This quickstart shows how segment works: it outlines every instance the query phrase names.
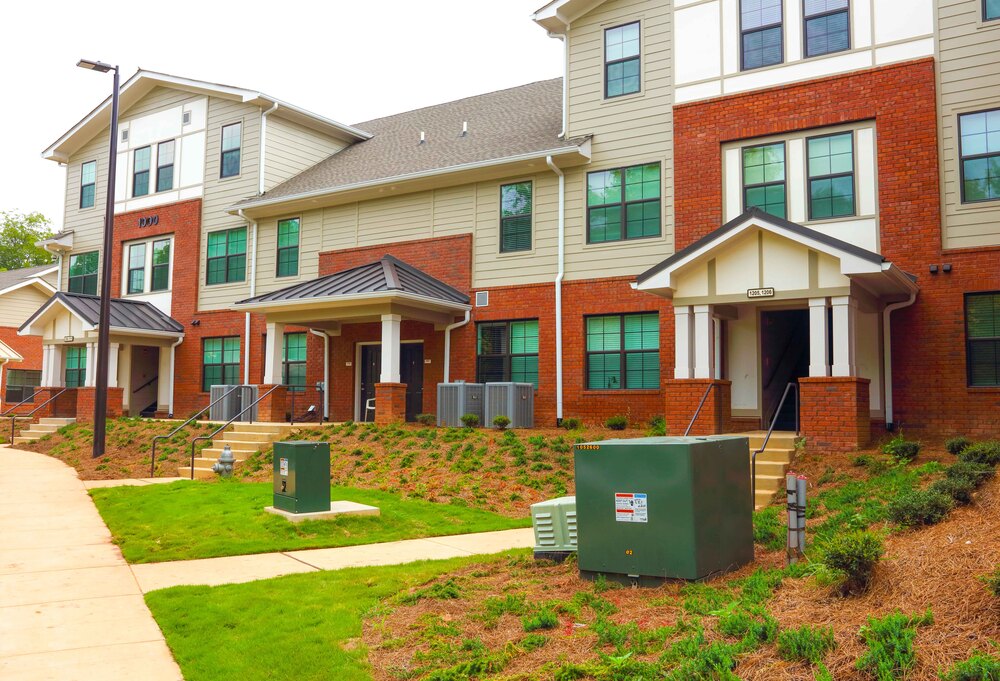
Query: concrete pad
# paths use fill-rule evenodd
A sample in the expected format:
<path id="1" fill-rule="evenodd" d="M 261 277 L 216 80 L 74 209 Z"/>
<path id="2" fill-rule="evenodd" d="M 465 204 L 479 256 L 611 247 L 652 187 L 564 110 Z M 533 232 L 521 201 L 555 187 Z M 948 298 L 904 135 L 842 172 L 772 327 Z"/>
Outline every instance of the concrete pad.
<path id="1" fill-rule="evenodd" d="M 123 560 L 122 555 L 117 546 L 107 543 L 65 547 L 55 550 L 48 548 L 4 549 L 0 550 L 0 575 L 81 568 L 102 567 L 121 565 Z"/>
<path id="2" fill-rule="evenodd" d="M 288 552 L 288 555 L 323 570 L 334 570 L 352 567 L 364 567 L 400 564 L 422 560 L 446 559 L 470 554 L 460 550 L 424 539 L 325 549 L 318 549 Z"/>
<path id="3" fill-rule="evenodd" d="M 377 507 L 348 501 L 335 501 L 330 504 L 330 511 L 325 511 L 305 513 L 295 513 L 269 506 L 264 508 L 265 512 L 283 517 L 294 523 L 298 523 L 308 520 L 318 520 L 331 519 L 340 516 L 379 516 L 381 511 Z"/>
<path id="4" fill-rule="evenodd" d="M 123 564 L 118 566 L 60 570 L 14 574 L 0 576 L 0 607 L 41 603 L 49 603 L 67 600 L 135 594 L 137 586 L 128 565 Z"/>
<path id="5" fill-rule="evenodd" d="M 77 529 L 65 528 L 36 529 L 32 530 L 24 529 L 9 530 L 5 523 L 0 536 L 5 549 L 42 548 L 58 549 L 65 547 L 110 543 L 112 538 L 110 531 L 105 527 L 100 530 L 89 530 L 83 533 Z"/>
<path id="6" fill-rule="evenodd" d="M 75 529 L 82 532 L 88 532 L 101 533 L 106 527 L 94 508 L 86 512 L 48 515 L 44 514 L 29 515 L 21 518 L 0 517 L 0 527 L 9 527 L 18 531 L 37 531 L 61 529 Z"/>
<path id="7" fill-rule="evenodd" d="M 262 554 L 181 561 L 132 565 L 132 571 L 143 593 L 178 585 L 217 585 L 231 583 L 240 583 L 298 573 L 315 571 L 314 567 L 281 553 Z"/>
<path id="8" fill-rule="evenodd" d="M 145 681 L 184 681 L 181 673 L 164 642 L 158 641 L 113 645 L 22 655 L 0 658 L 0 677 L 6 681 L 107 681 L 113 679 L 141 679 Z"/>
<path id="9" fill-rule="evenodd" d="M 437 543 L 471 554 L 490 554 L 518 548 L 532 548 L 535 544 L 533 528 L 522 528 L 502 531 L 480 533 L 428 538 L 428 540 Z"/>
<path id="10" fill-rule="evenodd" d="M 138 479 L 116 479 L 112 480 L 83 480 L 82 482 L 86 490 L 97 488 L 119 487 L 126 486 L 146 486 L 148 483 Z"/>

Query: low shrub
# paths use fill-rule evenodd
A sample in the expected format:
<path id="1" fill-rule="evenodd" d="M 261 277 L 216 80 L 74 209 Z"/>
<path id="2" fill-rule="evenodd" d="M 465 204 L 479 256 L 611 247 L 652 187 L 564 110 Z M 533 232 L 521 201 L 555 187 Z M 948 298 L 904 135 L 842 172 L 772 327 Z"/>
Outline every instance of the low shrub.
<path id="1" fill-rule="evenodd" d="M 837 535 L 827 543 L 823 550 L 822 561 L 829 569 L 835 570 L 846 575 L 841 589 L 846 593 L 862 593 L 868 588 L 876 565 L 884 553 L 884 546 L 881 538 L 870 532 L 858 531 Z"/>
<path id="2" fill-rule="evenodd" d="M 940 673 L 940 678 L 944 681 L 1000 681 L 1000 658 L 990 654 L 973 651 L 971 656 L 966 660 L 958 662 L 948 669 Z"/>
<path id="3" fill-rule="evenodd" d="M 825 655 L 836 647 L 833 630 L 829 627 L 814 627 L 808 624 L 796 629 L 782 631 L 777 637 L 777 650 L 780 657 L 789 661 L 803 661 L 815 664 L 820 663 Z"/>
<path id="4" fill-rule="evenodd" d="M 567 430 L 577 430 L 582 427 L 582 423 L 579 418 L 571 417 L 564 417 L 561 422 L 561 427 Z"/>
<path id="5" fill-rule="evenodd" d="M 538 634 L 530 634 L 520 641 L 519 646 L 527 652 L 529 652 L 540 649 L 547 643 L 547 639 L 544 635 Z"/>
<path id="6" fill-rule="evenodd" d="M 510 418 L 504 415 L 499 415 L 493 418 L 492 424 L 495 429 L 502 431 L 506 430 L 510 426 L 511 422 Z"/>
<path id="7" fill-rule="evenodd" d="M 985 464 L 964 461 L 960 461 L 946 468 L 945 472 L 946 478 L 968 479 L 978 486 L 995 475 L 996 471 L 993 467 Z"/>
<path id="8" fill-rule="evenodd" d="M 436 423 L 436 418 L 434 414 L 424 413 L 416 415 L 416 421 L 422 425 L 429 426 L 434 426 Z"/>
<path id="9" fill-rule="evenodd" d="M 972 499 L 972 494 L 978 486 L 976 482 L 966 477 L 946 477 L 936 481 L 928 488 L 930 492 L 934 492 L 945 495 L 950 498 L 956 503 L 962 505 L 971 503 Z"/>
<path id="10" fill-rule="evenodd" d="M 990 466 L 997 466 L 1000 462 L 1000 442 L 996 441 L 988 441 L 968 445 L 958 456 L 961 461 L 983 464 Z"/>
<path id="11" fill-rule="evenodd" d="M 664 416 L 654 416 L 648 423 L 648 429 L 647 436 L 666 436 L 666 422 Z"/>
<path id="12" fill-rule="evenodd" d="M 479 416 L 472 413 L 468 413 L 463 415 L 460 419 L 463 424 L 467 428 L 474 428 L 478 426 L 480 422 Z"/>
<path id="13" fill-rule="evenodd" d="M 1000 598 L 1000 567 L 998 567 L 990 573 L 980 576 L 979 578 L 983 583 L 989 592 L 995 597 Z"/>
<path id="14" fill-rule="evenodd" d="M 555 612 L 546 608 L 533 615 L 522 617 L 522 625 L 525 632 L 531 632 L 539 630 L 555 629 L 558 625 L 558 618 Z"/>
<path id="15" fill-rule="evenodd" d="M 907 527 L 911 526 L 936 524 L 942 520 L 954 506 L 953 500 L 941 492 L 928 489 L 929 490 L 917 490 L 901 493 L 889 502 L 887 510 L 890 520 Z"/>
<path id="16" fill-rule="evenodd" d="M 897 611 L 879 619 L 869 616 L 868 623 L 860 628 L 859 634 L 869 649 L 857 660 L 856 668 L 869 673 L 880 681 L 895 681 L 905 676 L 906 672 L 914 666 L 916 660 L 913 645 L 917 627 L 933 624 L 933 615 L 929 609 L 922 615 L 909 616 Z"/>
<path id="17" fill-rule="evenodd" d="M 901 433 L 900 433 L 882 447 L 882 451 L 898 462 L 908 462 L 914 460 L 917 456 L 920 450 L 921 446 L 918 442 L 906 440 Z"/>
<path id="18" fill-rule="evenodd" d="M 969 446 L 973 443 L 968 438 L 961 436 L 957 436 L 946 441 L 945 446 L 946 450 L 953 455 L 957 456 Z"/>
<path id="19" fill-rule="evenodd" d="M 626 429 L 628 425 L 628 421 L 626 417 L 622 415 L 615 415 L 608 418 L 605 422 L 605 427 L 612 430 L 618 431 L 622 431 Z"/>

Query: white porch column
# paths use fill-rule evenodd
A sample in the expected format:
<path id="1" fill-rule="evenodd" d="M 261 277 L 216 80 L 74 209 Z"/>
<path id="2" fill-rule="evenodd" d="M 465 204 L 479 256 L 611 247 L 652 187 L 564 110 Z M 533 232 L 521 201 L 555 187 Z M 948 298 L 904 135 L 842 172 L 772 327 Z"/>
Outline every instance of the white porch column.
<path id="1" fill-rule="evenodd" d="M 158 410 L 163 411 L 167 411 L 167 406 L 170 402 L 171 388 L 173 380 L 170 359 L 171 352 L 169 347 L 159 347 L 157 393 L 157 400 Z"/>
<path id="2" fill-rule="evenodd" d="M 108 371 L 108 376 L 107 387 L 119 387 L 118 379 L 119 373 L 119 357 L 120 343 L 109 343 Z"/>
<path id="3" fill-rule="evenodd" d="M 714 369 L 712 378 L 719 380 L 723 378 L 722 374 L 723 364 L 723 350 L 722 343 L 723 339 L 722 328 L 722 319 L 715 317 L 713 320 L 714 356 Z"/>
<path id="4" fill-rule="evenodd" d="M 96 383 L 97 343 L 87 343 L 86 350 L 87 355 L 85 373 L 85 387 L 95 387 Z"/>
<path id="5" fill-rule="evenodd" d="M 715 375 L 715 327 L 712 317 L 712 307 L 708 305 L 693 306 L 694 316 L 694 379 L 712 379 Z"/>
<path id="6" fill-rule="evenodd" d="M 832 376 L 857 376 L 856 357 L 856 344 L 855 340 L 856 324 L 855 320 L 857 303 L 854 299 L 848 296 L 830 298 L 833 311 L 833 346 L 834 356 L 832 370 Z"/>
<path id="7" fill-rule="evenodd" d="M 675 324 L 675 370 L 674 375 L 675 379 L 689 379 L 693 377 L 693 362 L 691 350 L 692 323 L 690 306 L 680 306 L 674 308 Z"/>
<path id="8" fill-rule="evenodd" d="M 809 342 L 810 354 L 809 377 L 824 377 L 830 375 L 828 337 L 828 307 L 826 298 L 810 298 L 809 303 Z"/>
<path id="9" fill-rule="evenodd" d="M 393 314 L 384 314 L 381 316 L 382 324 L 381 351 L 381 366 L 380 383 L 400 383 L 400 364 L 401 316 Z"/>
<path id="10" fill-rule="evenodd" d="M 263 382 L 266 385 L 274 385 L 281 384 L 282 378 L 284 324 L 269 322 L 266 325 L 265 358 L 265 362 Z M 245 338 L 243 342 L 249 342 L 249 338 Z"/>

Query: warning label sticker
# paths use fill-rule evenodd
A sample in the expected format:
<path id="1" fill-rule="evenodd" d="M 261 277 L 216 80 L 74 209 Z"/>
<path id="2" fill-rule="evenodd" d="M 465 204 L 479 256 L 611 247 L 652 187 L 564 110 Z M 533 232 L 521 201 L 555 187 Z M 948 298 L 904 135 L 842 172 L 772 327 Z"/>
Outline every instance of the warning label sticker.
<path id="1" fill-rule="evenodd" d="M 288 476 L 288 458 L 280 458 L 279 463 L 279 475 L 284 476 Z"/>
<path id="2" fill-rule="evenodd" d="M 644 493 L 615 493 L 615 517 L 617 522 L 648 523 L 647 495 Z"/>

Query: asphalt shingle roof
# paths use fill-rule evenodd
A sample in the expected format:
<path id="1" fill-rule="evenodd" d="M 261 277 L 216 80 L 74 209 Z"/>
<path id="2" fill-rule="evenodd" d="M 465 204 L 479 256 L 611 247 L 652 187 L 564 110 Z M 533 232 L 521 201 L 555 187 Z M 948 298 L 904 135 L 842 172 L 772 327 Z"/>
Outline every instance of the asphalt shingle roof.
<path id="1" fill-rule="evenodd" d="M 0 290 L 4 290 L 21 282 L 36 276 L 45 271 L 50 270 L 55 266 L 52 264 L 38 266 L 18 269 L 14 270 L 0 271 Z"/>
<path id="2" fill-rule="evenodd" d="M 146 331 L 177 333 L 184 333 L 184 327 L 179 323 L 148 302 L 128 299 L 112 298 L 110 308 L 110 327 Z M 97 296 L 59 291 L 48 303 L 33 314 L 20 328 L 24 328 L 34 320 L 44 309 L 58 300 L 75 312 L 90 325 L 98 325 L 101 299 Z"/>

